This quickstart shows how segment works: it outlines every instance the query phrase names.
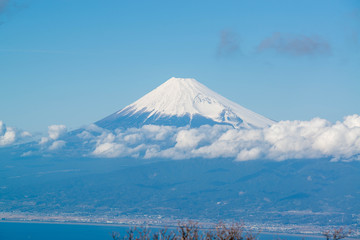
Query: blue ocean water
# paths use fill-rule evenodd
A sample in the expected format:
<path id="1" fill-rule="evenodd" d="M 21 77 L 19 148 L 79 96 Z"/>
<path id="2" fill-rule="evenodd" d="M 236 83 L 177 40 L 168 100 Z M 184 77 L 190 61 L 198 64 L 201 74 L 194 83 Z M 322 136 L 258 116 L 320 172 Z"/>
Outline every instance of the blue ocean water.
<path id="1" fill-rule="evenodd" d="M 94 225 L 63 224 L 35 223 L 16 223 L 0 222 L 0 240 L 84 240 L 112 240 L 111 235 L 113 231 L 118 232 L 121 234 L 125 234 L 129 227 Z M 318 237 L 283 235 L 261 234 L 259 237 L 260 240 L 272 240 L 276 239 L 299 240 L 303 239 L 310 240 L 324 240 L 324 238 Z"/>

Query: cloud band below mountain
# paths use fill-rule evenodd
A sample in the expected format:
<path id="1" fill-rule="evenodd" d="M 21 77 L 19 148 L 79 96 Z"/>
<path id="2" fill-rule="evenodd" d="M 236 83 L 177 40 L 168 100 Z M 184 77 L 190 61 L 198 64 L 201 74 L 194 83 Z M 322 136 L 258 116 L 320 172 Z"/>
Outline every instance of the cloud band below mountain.
<path id="1" fill-rule="evenodd" d="M 90 157 L 104 157 L 108 158 L 123 157 L 130 157 L 144 159 L 160 158 L 171 159 L 212 158 L 228 158 L 240 161 L 263 159 L 279 161 L 290 159 L 329 158 L 333 160 L 349 161 L 360 160 L 360 116 L 355 114 L 344 118 L 344 120 L 333 123 L 321 118 L 315 118 L 309 121 L 281 121 L 265 128 L 243 129 L 235 129 L 230 126 L 220 125 L 204 125 L 198 128 L 146 125 L 140 128 L 130 128 L 123 130 L 117 129 L 113 132 L 94 125 L 90 125 L 71 137 L 71 143 L 67 142 L 72 132 L 68 133 L 65 125 L 53 125 L 49 127 L 49 137 L 43 137 L 38 144 L 38 154 L 61 154 L 69 148 L 76 149 L 76 154 L 84 155 Z M 29 138 L 29 133 L 16 130 L 0 122 L 0 147 L 9 146 L 20 143 Z"/>
<path id="2" fill-rule="evenodd" d="M 331 123 L 325 119 L 315 118 L 309 121 L 281 121 L 263 129 L 234 129 L 230 127 L 217 125 L 212 127 L 207 125 L 196 128 L 180 128 L 148 125 L 138 129 L 133 128 L 123 131 L 119 130 L 115 133 L 104 131 L 101 135 L 92 138 L 95 145 L 92 155 L 104 157 L 133 156 L 139 156 L 145 158 L 166 158 L 175 159 L 198 158 L 231 158 L 241 161 L 260 159 L 278 160 L 310 158 L 320 158 L 329 157 L 335 160 L 360 160 L 360 115 L 346 116 L 342 122 Z"/>

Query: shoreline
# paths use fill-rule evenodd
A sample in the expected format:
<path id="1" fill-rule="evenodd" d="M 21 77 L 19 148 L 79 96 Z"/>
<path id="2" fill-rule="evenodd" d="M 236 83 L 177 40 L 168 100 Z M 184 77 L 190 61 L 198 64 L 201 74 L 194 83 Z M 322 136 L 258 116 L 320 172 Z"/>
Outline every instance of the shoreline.
<path id="1" fill-rule="evenodd" d="M 39 221 L 23 220 L 25 221 L 19 220 L 0 220 L 0 224 L 2 223 L 6 223 L 33 224 L 39 224 L 60 225 L 68 225 L 89 226 L 96 226 L 103 227 L 101 226 L 110 227 L 133 227 L 140 226 L 142 225 L 135 224 L 131 224 L 123 223 L 125 224 L 107 223 L 102 223 L 80 222 L 67 222 L 53 221 L 55 222 L 49 221 Z M 278 232 L 264 232 L 260 231 L 258 235 L 271 235 L 275 237 L 278 236 L 304 237 L 319 238 L 323 238 L 325 237 L 321 235 L 309 234 L 294 233 Z M 162 228 L 166 227 L 169 229 L 175 229 L 178 227 L 172 225 L 168 226 L 160 225 L 146 225 L 150 228 L 154 227 L 155 228 Z M 352 239 L 357 239 L 359 238 L 349 237 L 347 238 Z"/>
<path id="2" fill-rule="evenodd" d="M 128 224 L 105 223 L 101 223 L 83 222 L 79 222 L 63 221 L 65 222 L 59 221 L 42 221 L 34 220 L 36 221 L 28 220 L 0 220 L 0 223 L 18 223 L 41 224 L 45 224 L 64 225 L 79 225 L 98 226 L 106 226 L 125 227 L 130 227 L 135 226 L 135 225 Z M 136 225 L 137 226 L 139 226 L 140 225 Z"/>

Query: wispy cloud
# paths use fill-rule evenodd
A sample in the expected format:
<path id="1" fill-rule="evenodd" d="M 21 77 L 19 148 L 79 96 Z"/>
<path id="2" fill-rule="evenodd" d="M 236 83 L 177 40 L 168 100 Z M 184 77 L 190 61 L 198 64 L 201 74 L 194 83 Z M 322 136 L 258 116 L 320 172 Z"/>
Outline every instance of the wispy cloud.
<path id="1" fill-rule="evenodd" d="M 9 2 L 9 0 L 0 0 L 0 13 L 2 13 L 7 6 Z"/>
<path id="2" fill-rule="evenodd" d="M 32 53 L 49 54 L 73 54 L 74 52 L 65 51 L 57 50 L 51 50 L 33 49 L 0 49 L 0 52 L 11 53 Z"/>
<path id="3" fill-rule="evenodd" d="M 358 8 L 354 9 L 352 12 L 351 10 L 350 16 L 356 19 L 359 19 L 360 17 L 360 8 Z"/>
<path id="4" fill-rule="evenodd" d="M 23 1 L 9 0 L 0 0 L 0 25 L 5 23 L 7 19 L 8 19 L 18 12 L 20 10 L 25 9 L 29 6 L 28 5 L 27 3 Z"/>
<path id="5" fill-rule="evenodd" d="M 277 52 L 277 53 L 293 55 L 294 56 L 327 55 L 331 54 L 331 47 L 329 43 L 325 40 L 317 36 L 309 36 L 301 35 L 293 36 L 284 34 L 277 32 L 271 35 L 271 36 L 264 39 L 261 42 L 257 47 L 257 52 L 263 52 L 269 50 L 273 50 Z"/>
<path id="6" fill-rule="evenodd" d="M 360 41 L 360 9 L 355 9 L 350 13 L 350 17 L 353 23 L 355 23 L 350 26 L 351 31 L 350 36 L 350 38 L 351 42 L 356 45 L 359 45 Z"/>
<path id="7" fill-rule="evenodd" d="M 220 57 L 228 57 L 233 55 L 239 51 L 240 50 L 239 43 L 239 39 L 236 33 L 232 31 L 228 30 L 222 30 L 220 34 L 220 38 L 217 50 L 217 56 Z"/>

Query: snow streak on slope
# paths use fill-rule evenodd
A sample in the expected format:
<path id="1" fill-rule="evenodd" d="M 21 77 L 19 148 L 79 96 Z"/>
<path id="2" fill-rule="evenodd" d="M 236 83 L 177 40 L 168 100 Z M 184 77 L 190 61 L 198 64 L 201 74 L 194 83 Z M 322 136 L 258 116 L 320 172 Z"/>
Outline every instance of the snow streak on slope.
<path id="1" fill-rule="evenodd" d="M 132 122 L 140 121 L 139 126 L 146 124 L 185 126 L 190 125 L 195 121 L 212 125 L 215 124 L 224 124 L 231 125 L 236 128 L 243 127 L 247 128 L 254 127 L 267 127 L 275 122 L 249 110 L 227 99 L 216 93 L 194 79 L 188 78 L 172 78 L 141 98 L 123 109 L 96 123 L 99 126 L 112 129 L 128 125 Z"/>

